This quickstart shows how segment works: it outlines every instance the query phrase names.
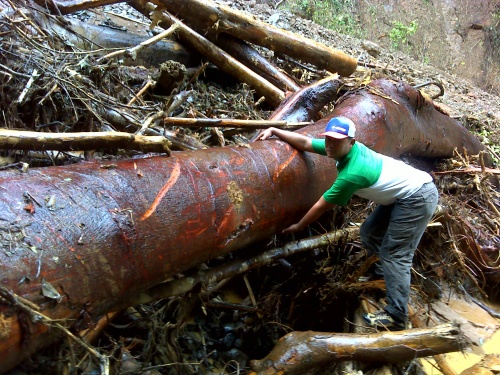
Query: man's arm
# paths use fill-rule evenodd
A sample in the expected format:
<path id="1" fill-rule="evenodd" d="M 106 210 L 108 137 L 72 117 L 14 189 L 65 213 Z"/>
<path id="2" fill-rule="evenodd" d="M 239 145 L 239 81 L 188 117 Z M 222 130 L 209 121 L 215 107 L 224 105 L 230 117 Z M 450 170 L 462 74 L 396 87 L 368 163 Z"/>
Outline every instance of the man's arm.
<path id="1" fill-rule="evenodd" d="M 312 145 L 312 139 L 306 136 L 301 134 L 280 129 L 271 127 L 265 130 L 257 136 L 256 140 L 265 140 L 273 136 L 273 135 L 288 143 L 293 147 L 299 150 L 303 151 L 314 152 Z"/>
<path id="2" fill-rule="evenodd" d="M 322 214 L 328 210 L 333 208 L 336 204 L 329 203 L 321 196 L 320 198 L 309 210 L 298 223 L 292 225 L 282 231 L 283 234 L 299 231 L 303 229 L 310 224 L 316 221 Z"/>

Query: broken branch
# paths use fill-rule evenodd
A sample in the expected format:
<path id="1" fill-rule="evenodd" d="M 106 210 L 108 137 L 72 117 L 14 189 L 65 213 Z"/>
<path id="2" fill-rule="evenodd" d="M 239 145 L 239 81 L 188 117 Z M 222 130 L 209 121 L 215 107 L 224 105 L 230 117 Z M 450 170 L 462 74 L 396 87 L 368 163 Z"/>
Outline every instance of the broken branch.
<path id="1" fill-rule="evenodd" d="M 105 148 L 109 148 L 135 150 L 140 150 L 146 152 L 158 152 L 170 154 L 170 148 L 171 143 L 164 136 L 144 136 L 121 132 L 98 132 L 76 133 L 45 133 L 30 131 L 18 131 L 7 129 L 0 129 L 0 148 L 9 149 L 32 150 L 52 150 L 63 151 L 92 150 Z"/>
<path id="2" fill-rule="evenodd" d="M 42 314 L 33 307 L 37 306 L 30 302 L 26 303 L 27 301 L 4 287 L 0 287 L 0 296 L 6 301 L 28 315 L 33 323 L 41 323 L 47 326 L 55 328 L 87 350 L 90 354 L 96 358 L 100 364 L 101 374 L 105 375 L 109 374 L 109 360 L 107 356 L 102 355 L 91 346 L 84 341 L 77 337 L 65 327 L 59 323 Z"/>
<path id="3" fill-rule="evenodd" d="M 204 35 L 210 33 L 214 41 L 217 34 L 228 34 L 251 43 L 265 47 L 276 52 L 296 58 L 332 72 L 337 72 L 343 76 L 348 76 L 356 70 L 357 60 L 340 51 L 332 49 L 325 45 L 291 32 L 278 28 L 224 5 L 207 0 L 187 0 L 183 1 L 169 0 L 156 0 L 152 2 L 159 6 L 164 6 L 170 12 L 177 15 L 193 28 Z"/>
<path id="4" fill-rule="evenodd" d="M 360 230 L 356 227 L 339 230 L 297 241 L 289 242 L 282 247 L 274 248 L 256 256 L 245 260 L 238 259 L 210 270 L 204 270 L 200 271 L 194 275 L 164 283 L 154 287 L 134 297 L 125 304 L 132 307 L 139 304 L 148 303 L 163 298 L 177 296 L 190 291 L 199 284 L 209 285 L 259 267 L 262 267 L 282 258 L 305 251 L 328 246 L 343 241 L 351 241 L 355 239 Z"/>

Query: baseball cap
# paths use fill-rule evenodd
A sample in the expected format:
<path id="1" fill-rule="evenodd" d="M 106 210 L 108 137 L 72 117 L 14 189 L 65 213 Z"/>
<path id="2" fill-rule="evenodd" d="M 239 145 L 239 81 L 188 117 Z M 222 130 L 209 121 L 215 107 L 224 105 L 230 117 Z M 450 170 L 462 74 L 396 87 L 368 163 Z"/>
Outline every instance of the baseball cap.
<path id="1" fill-rule="evenodd" d="M 341 116 L 333 117 L 327 124 L 324 132 L 319 135 L 323 136 L 327 136 L 332 137 L 337 139 L 341 139 L 349 137 L 353 138 L 355 135 L 355 126 L 351 119 Z"/>

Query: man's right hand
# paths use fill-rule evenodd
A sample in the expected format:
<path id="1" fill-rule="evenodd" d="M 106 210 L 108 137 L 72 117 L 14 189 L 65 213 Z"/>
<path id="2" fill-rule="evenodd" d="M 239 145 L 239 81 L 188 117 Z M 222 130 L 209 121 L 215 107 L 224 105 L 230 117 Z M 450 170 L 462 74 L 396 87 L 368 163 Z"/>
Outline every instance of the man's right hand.
<path id="1" fill-rule="evenodd" d="M 255 141 L 261 140 L 265 140 L 268 139 L 274 135 L 273 130 L 275 129 L 271 127 L 272 128 L 268 128 L 263 131 L 256 137 Z"/>
<path id="2" fill-rule="evenodd" d="M 293 147 L 301 151 L 314 152 L 312 145 L 312 139 L 306 136 L 296 132 L 293 132 L 277 128 L 271 127 L 266 129 L 255 138 L 255 140 L 266 140 L 273 136 L 275 136 L 284 141 L 288 143 Z"/>

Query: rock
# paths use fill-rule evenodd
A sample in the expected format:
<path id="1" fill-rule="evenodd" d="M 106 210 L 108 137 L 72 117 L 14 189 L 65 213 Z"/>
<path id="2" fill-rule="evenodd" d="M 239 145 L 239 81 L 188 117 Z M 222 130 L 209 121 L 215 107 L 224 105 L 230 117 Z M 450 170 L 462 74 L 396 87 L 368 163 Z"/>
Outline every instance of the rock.
<path id="1" fill-rule="evenodd" d="M 377 57 L 380 55 L 381 51 L 381 47 L 377 44 L 373 42 L 367 40 L 363 40 L 361 45 L 363 49 L 367 52 L 372 56 L 376 58 Z"/>

